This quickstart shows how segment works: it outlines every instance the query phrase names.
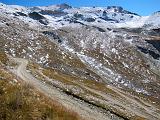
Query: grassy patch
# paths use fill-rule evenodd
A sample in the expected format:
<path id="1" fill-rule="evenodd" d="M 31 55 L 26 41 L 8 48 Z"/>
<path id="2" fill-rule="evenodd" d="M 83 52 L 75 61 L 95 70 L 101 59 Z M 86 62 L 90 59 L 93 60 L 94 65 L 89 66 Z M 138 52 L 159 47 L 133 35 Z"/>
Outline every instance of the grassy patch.
<path id="1" fill-rule="evenodd" d="M 103 83 L 92 80 L 84 80 L 83 83 L 87 86 L 91 88 L 105 93 L 108 94 L 112 95 L 114 97 L 118 97 L 119 95 L 111 89 L 110 88 L 106 88 L 108 87 Z"/>
<path id="2" fill-rule="evenodd" d="M 1 63 L 6 64 L 8 60 L 7 55 L 2 51 L 0 51 L 0 61 Z"/>
<path id="3" fill-rule="evenodd" d="M 113 113 L 118 115 L 122 117 L 124 116 L 126 117 L 125 113 L 114 108 L 110 105 L 101 101 L 106 101 L 105 98 L 100 95 L 96 93 L 91 91 L 84 87 L 82 86 L 86 86 L 92 89 L 96 90 L 109 94 L 116 96 L 118 94 L 108 88 L 102 83 L 97 82 L 92 80 L 83 80 L 79 81 L 78 78 L 63 74 L 56 71 L 52 69 L 43 69 L 42 73 L 52 79 L 58 80 L 59 81 L 63 84 L 68 85 L 72 85 L 82 89 L 83 91 L 84 92 L 75 93 L 70 89 L 64 88 L 61 86 L 59 86 L 63 91 L 68 93 L 81 100 L 84 100 L 85 102 L 101 108 L 105 110 L 112 111 Z M 83 83 L 78 83 L 81 82 Z"/>
<path id="4" fill-rule="evenodd" d="M 78 79 L 78 78 L 73 76 L 64 74 L 56 70 L 50 69 L 43 69 L 43 74 L 53 79 L 61 81 L 63 83 L 69 84 L 70 83 L 73 81 L 79 80 Z"/>
<path id="5" fill-rule="evenodd" d="M 96 80 L 81 79 L 77 77 L 69 75 L 64 74 L 58 71 L 51 69 L 43 69 L 43 74 L 51 78 L 52 79 L 58 80 L 59 81 L 65 84 L 75 84 L 73 85 L 78 86 L 78 84 L 80 84 L 88 87 L 92 89 L 100 91 L 105 93 L 108 94 L 112 95 L 112 96 L 117 98 L 118 97 L 120 96 L 117 93 L 110 89 L 106 87 L 107 86 L 103 83 L 95 81 Z"/>

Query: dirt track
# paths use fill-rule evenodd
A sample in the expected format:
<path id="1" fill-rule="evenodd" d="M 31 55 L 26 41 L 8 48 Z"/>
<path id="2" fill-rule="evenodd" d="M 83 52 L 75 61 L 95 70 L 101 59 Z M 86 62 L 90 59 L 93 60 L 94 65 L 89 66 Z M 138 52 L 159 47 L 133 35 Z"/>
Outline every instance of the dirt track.
<path id="1" fill-rule="evenodd" d="M 110 118 L 105 115 L 101 112 L 95 108 L 91 108 L 86 105 L 85 103 L 72 98 L 72 97 L 65 94 L 53 87 L 44 83 L 39 80 L 38 80 L 29 73 L 26 71 L 26 67 L 28 63 L 28 61 L 24 59 L 16 58 L 13 59 L 19 64 L 16 70 L 13 70 L 14 74 L 15 74 L 25 81 L 26 82 L 30 84 L 36 88 L 36 89 L 52 99 L 56 100 L 67 108 L 68 108 L 76 112 L 80 115 L 82 116 L 82 118 L 89 120 L 109 120 Z"/>
<path id="2" fill-rule="evenodd" d="M 31 74 L 28 71 L 27 73 L 26 67 L 28 63 L 28 61 L 24 59 L 19 58 L 15 58 L 13 59 L 17 64 L 18 62 L 18 66 L 17 68 L 12 70 L 13 73 L 15 74 L 27 83 L 31 85 L 39 91 L 47 96 L 52 99 L 55 100 L 59 101 L 59 103 L 60 103 L 67 108 L 72 110 L 76 112 L 80 115 L 82 116 L 82 118 L 89 120 L 109 120 L 114 118 L 110 117 L 113 115 L 106 114 L 98 108 L 94 106 L 90 107 L 92 105 L 89 105 L 83 101 L 76 99 L 72 96 L 70 96 L 66 94 L 58 89 L 37 79 Z M 81 85 L 82 87 L 103 97 L 108 101 L 108 100 L 112 103 L 111 104 L 115 103 L 116 104 L 118 103 L 127 109 L 138 115 L 143 116 L 153 117 L 154 115 L 154 111 L 157 109 L 152 106 L 148 107 L 147 107 L 136 101 L 123 93 L 124 94 L 120 93 L 123 92 L 118 90 L 117 89 L 110 86 L 111 87 L 110 89 L 114 90 L 118 94 L 123 97 L 128 101 L 146 111 L 147 113 L 143 114 L 142 115 L 140 111 L 138 114 L 138 108 L 137 110 L 133 109 L 133 110 L 128 107 L 128 105 L 121 104 L 121 102 L 113 99 L 114 98 L 109 97 L 109 99 L 108 96 L 100 92 L 82 85 Z M 158 120 L 156 119 L 159 115 L 157 114 L 153 119 Z M 114 117 L 117 118 L 113 120 L 118 120 L 122 119 L 118 117 Z M 148 114 L 152 114 L 151 116 Z"/>

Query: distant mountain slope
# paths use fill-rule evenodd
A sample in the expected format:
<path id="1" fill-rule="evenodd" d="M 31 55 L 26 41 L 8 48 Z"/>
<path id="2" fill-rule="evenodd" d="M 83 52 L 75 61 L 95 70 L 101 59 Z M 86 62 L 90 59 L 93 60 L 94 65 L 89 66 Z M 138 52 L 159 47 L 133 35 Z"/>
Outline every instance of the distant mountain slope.
<path id="1" fill-rule="evenodd" d="M 160 11 L 154 13 L 150 16 L 149 17 L 146 21 L 144 25 L 146 27 L 153 29 L 160 28 Z"/>

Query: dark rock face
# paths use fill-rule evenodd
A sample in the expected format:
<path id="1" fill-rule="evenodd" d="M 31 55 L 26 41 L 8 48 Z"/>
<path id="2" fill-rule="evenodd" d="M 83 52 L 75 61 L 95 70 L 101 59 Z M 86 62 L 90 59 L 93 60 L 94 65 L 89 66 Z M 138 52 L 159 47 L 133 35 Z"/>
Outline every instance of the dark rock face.
<path id="1" fill-rule="evenodd" d="M 27 15 L 26 14 L 21 12 L 17 12 L 18 15 L 27 17 Z"/>
<path id="2" fill-rule="evenodd" d="M 107 9 L 114 9 L 115 12 L 122 12 L 123 10 L 123 8 L 119 6 L 108 6 Z"/>
<path id="3" fill-rule="evenodd" d="M 160 41 L 158 40 L 147 40 L 147 41 L 150 45 L 151 43 L 153 47 L 157 49 L 155 50 L 158 50 L 160 54 Z"/>
<path id="4" fill-rule="evenodd" d="M 106 10 L 105 12 L 104 10 L 102 16 L 106 16 L 107 14 Z"/>
<path id="5" fill-rule="evenodd" d="M 93 26 L 95 28 L 100 32 L 107 32 L 105 30 L 99 27 Z"/>
<path id="6" fill-rule="evenodd" d="M 62 39 L 55 33 L 51 31 L 43 31 L 42 33 L 48 36 L 53 38 L 53 39 L 57 40 L 58 43 L 62 43 Z"/>
<path id="7" fill-rule="evenodd" d="M 129 28 L 131 29 L 125 28 L 120 28 L 123 30 L 127 32 L 136 33 L 137 33 L 137 34 L 142 32 L 144 30 L 141 28 Z"/>
<path id="8" fill-rule="evenodd" d="M 46 35 L 52 36 L 54 39 L 59 39 L 59 36 L 54 33 L 55 32 L 47 31 L 43 31 L 42 33 Z"/>
<path id="9" fill-rule="evenodd" d="M 49 23 L 46 19 L 42 19 L 38 21 L 40 22 L 40 23 L 44 25 L 48 25 Z"/>
<path id="10" fill-rule="evenodd" d="M 45 18 L 45 17 L 36 12 L 31 12 L 30 14 L 29 12 L 29 17 L 35 20 L 40 20 Z"/>
<path id="11" fill-rule="evenodd" d="M 60 39 L 58 39 L 58 43 L 62 43 L 62 40 Z"/>
<path id="12" fill-rule="evenodd" d="M 44 15 L 53 15 L 54 13 L 54 11 L 50 10 L 41 10 L 40 13 Z"/>
<path id="13" fill-rule="evenodd" d="M 84 25 L 85 27 L 85 24 L 76 20 L 72 20 L 74 21 L 70 21 L 70 23 L 77 23 L 81 25 Z"/>
<path id="14" fill-rule="evenodd" d="M 137 48 L 142 52 L 146 54 L 148 54 L 154 58 L 155 59 L 159 59 L 160 57 L 160 41 L 158 40 L 146 40 L 146 42 L 147 44 L 140 46 L 137 45 Z"/>
<path id="15" fill-rule="evenodd" d="M 106 21 L 109 21 L 118 23 L 118 21 L 110 18 L 107 16 L 103 17 L 99 17 L 102 19 Z"/>
<path id="16" fill-rule="evenodd" d="M 51 31 L 44 31 L 42 32 L 45 36 L 46 35 L 57 41 L 58 43 L 62 43 L 63 41 L 57 34 Z"/>
<path id="17" fill-rule="evenodd" d="M 90 17 L 85 18 L 82 14 L 77 13 L 76 12 L 73 16 L 74 19 L 79 20 L 83 20 L 89 22 L 93 22 L 97 19 Z"/>
<path id="18" fill-rule="evenodd" d="M 59 17 L 67 15 L 67 13 L 60 10 L 53 10 L 55 11 L 49 10 L 41 10 L 40 13 L 44 15 L 52 15 L 56 17 Z"/>
<path id="19" fill-rule="evenodd" d="M 156 28 L 158 29 L 151 29 L 160 35 L 160 28 Z"/>
<path id="20" fill-rule="evenodd" d="M 139 47 L 138 45 L 138 49 L 142 52 L 146 54 L 152 55 L 151 56 L 155 59 L 156 59 L 160 58 L 160 55 L 151 50 L 145 49 L 147 48 Z"/>
<path id="21" fill-rule="evenodd" d="M 75 13 L 73 16 L 77 18 L 83 18 L 83 15 L 78 13 Z"/>
<path id="22" fill-rule="evenodd" d="M 96 20 L 93 18 L 85 18 L 85 21 L 90 22 L 94 22 Z"/>
<path id="23" fill-rule="evenodd" d="M 126 14 L 132 14 L 134 15 L 141 16 L 135 13 L 124 10 L 123 13 Z"/>
<path id="24" fill-rule="evenodd" d="M 119 13 L 130 14 L 137 15 L 140 16 L 138 14 L 124 10 L 122 7 L 118 6 L 108 6 L 107 9 L 114 9 L 114 12 Z"/>

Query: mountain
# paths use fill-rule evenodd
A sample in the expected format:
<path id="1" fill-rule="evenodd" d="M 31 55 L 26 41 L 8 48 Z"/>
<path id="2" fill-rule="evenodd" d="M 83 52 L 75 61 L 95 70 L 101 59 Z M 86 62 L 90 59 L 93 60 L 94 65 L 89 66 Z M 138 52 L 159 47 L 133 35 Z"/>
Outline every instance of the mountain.
<path id="1" fill-rule="evenodd" d="M 149 29 L 154 29 L 158 28 L 156 29 L 160 28 L 160 21 L 159 23 L 160 15 L 160 11 L 158 11 L 154 13 L 150 16 L 149 17 L 146 21 L 144 25 L 145 26 L 151 28 Z"/>
<path id="2" fill-rule="evenodd" d="M 91 24 L 100 26 L 104 26 L 127 27 L 135 27 L 150 26 L 151 23 L 152 25 L 152 22 L 156 24 L 155 26 L 159 27 L 159 17 L 159 12 L 157 12 L 150 16 L 141 16 L 135 13 L 133 13 L 123 9 L 124 8 L 116 6 L 100 7 L 87 7 L 75 8 L 68 5 L 67 4 L 55 5 L 44 7 L 28 7 L 28 8 L 20 6 L 14 5 L 7 6 L 7 5 L 1 3 L 1 11 L 7 14 L 9 14 L 18 18 L 28 23 L 29 24 L 40 24 L 54 27 L 58 27 L 67 26 L 71 23 L 83 24 L 87 24 L 89 25 Z M 33 13 L 32 12 L 39 14 L 39 16 L 43 16 L 43 20 L 42 18 L 32 19 L 34 18 L 29 15 Z M 39 22 L 34 21 L 34 20 L 38 20 Z M 136 25 L 133 23 L 137 23 Z"/>
<path id="3" fill-rule="evenodd" d="M 82 118 L 99 120 L 110 119 L 118 120 L 123 119 L 140 120 L 138 119 L 158 120 L 160 117 L 160 73 L 159 69 L 160 65 L 160 30 L 159 12 L 156 12 L 149 16 L 141 16 L 135 13 L 125 10 L 121 7 L 117 6 L 99 7 L 84 7 L 76 8 L 66 4 L 47 6 L 26 7 L 14 5 L 6 5 L 2 3 L 0 5 L 0 51 L 8 57 L 9 61 L 2 59 L 2 66 L 5 66 L 7 70 L 20 77 L 23 81 L 33 85 L 33 87 L 44 94 L 47 98 L 56 99 L 64 106 L 78 113 Z M 50 91 L 51 91 L 55 94 L 53 95 Z"/>

